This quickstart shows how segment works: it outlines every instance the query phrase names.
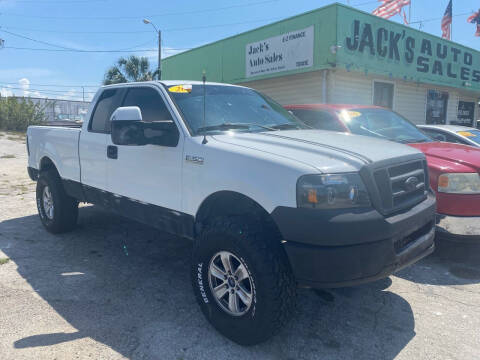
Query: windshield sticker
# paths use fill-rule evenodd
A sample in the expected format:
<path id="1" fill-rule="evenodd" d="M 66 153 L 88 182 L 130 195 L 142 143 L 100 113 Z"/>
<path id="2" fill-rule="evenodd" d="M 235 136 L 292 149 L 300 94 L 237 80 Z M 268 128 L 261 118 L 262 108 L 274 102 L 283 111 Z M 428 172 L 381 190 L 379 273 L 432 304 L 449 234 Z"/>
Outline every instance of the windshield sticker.
<path id="1" fill-rule="evenodd" d="M 177 86 L 172 86 L 168 88 L 169 92 L 176 93 L 191 93 L 192 89 L 192 85 L 175 85 Z"/>
<path id="2" fill-rule="evenodd" d="M 362 115 L 360 112 L 354 111 L 347 111 L 347 115 L 348 114 L 350 118 L 354 118 L 359 117 Z"/>
<path id="3" fill-rule="evenodd" d="M 466 137 L 475 137 L 476 135 L 470 132 L 466 131 L 459 131 L 458 134 Z"/>

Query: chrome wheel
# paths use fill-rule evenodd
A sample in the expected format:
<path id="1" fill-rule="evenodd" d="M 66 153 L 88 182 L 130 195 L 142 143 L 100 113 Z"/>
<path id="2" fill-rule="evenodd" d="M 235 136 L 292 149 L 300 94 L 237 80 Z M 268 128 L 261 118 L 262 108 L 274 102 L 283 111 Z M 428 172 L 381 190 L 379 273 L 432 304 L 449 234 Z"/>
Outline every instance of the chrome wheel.
<path id="1" fill-rule="evenodd" d="M 48 219 L 52 220 L 54 216 L 54 207 L 52 195 L 48 186 L 46 186 L 43 190 L 43 194 L 42 198 L 43 202 L 43 207 L 45 214 L 46 215 Z"/>
<path id="2" fill-rule="evenodd" d="M 240 316 L 248 312 L 252 304 L 253 292 L 252 280 L 243 261 L 231 253 L 226 251 L 221 251 L 214 255 L 211 260 L 209 265 L 208 274 L 210 288 L 213 296 L 222 309 L 231 315 L 236 316 Z"/>

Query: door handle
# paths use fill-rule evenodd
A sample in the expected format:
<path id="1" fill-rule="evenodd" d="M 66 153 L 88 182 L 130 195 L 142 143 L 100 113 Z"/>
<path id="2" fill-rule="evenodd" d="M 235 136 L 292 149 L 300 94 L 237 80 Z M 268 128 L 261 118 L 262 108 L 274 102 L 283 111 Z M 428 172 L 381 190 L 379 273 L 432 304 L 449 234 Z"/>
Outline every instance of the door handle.
<path id="1" fill-rule="evenodd" d="M 117 146 L 109 145 L 107 148 L 107 157 L 111 159 L 117 159 L 118 157 L 118 148 Z"/>

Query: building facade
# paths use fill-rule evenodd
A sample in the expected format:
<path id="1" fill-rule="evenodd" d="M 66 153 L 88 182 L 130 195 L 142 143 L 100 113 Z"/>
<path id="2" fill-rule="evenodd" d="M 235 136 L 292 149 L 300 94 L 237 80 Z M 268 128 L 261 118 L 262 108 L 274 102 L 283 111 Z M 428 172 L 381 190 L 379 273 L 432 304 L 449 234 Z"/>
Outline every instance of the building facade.
<path id="1" fill-rule="evenodd" d="M 200 80 L 204 70 L 209 81 L 225 82 L 245 85 L 262 91 L 282 104 L 301 103 L 338 103 L 367 105 L 372 104 L 391 108 L 415 123 L 458 124 L 475 126 L 480 115 L 479 111 L 480 91 L 480 52 L 464 46 L 340 4 L 334 4 L 222 40 L 163 59 L 163 79 Z"/>

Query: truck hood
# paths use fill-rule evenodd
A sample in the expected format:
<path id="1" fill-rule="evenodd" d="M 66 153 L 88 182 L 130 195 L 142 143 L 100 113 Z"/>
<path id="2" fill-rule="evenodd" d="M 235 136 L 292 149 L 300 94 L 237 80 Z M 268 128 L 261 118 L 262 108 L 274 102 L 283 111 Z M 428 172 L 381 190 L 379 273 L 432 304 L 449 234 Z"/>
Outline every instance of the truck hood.
<path id="1" fill-rule="evenodd" d="M 234 132 L 212 136 L 215 140 L 268 153 L 305 163 L 316 168 L 322 172 L 338 172 L 357 171 L 364 165 L 381 162 L 394 163 L 396 158 L 414 158 L 421 159 L 425 158 L 420 152 L 410 147 L 392 142 L 353 134 L 318 130 L 289 130 L 283 131 L 252 133 L 239 133 Z"/>
<path id="2" fill-rule="evenodd" d="M 437 164 L 445 169 L 449 169 L 452 171 L 465 171 L 465 166 L 466 167 L 478 172 L 480 169 L 480 148 L 459 144 L 443 142 L 430 142 L 428 143 L 420 143 L 408 144 L 411 146 L 423 152 L 426 155 L 428 163 Z"/>

